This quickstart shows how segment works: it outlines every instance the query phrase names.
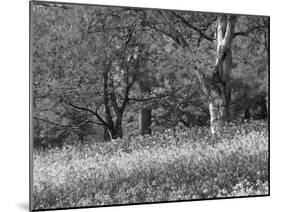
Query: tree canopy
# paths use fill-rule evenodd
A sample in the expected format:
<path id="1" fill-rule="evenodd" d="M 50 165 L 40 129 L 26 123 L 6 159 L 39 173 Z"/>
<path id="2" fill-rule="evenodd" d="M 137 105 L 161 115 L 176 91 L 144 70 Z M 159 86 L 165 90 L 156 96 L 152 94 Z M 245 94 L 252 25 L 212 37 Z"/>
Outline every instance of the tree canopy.
<path id="1" fill-rule="evenodd" d="M 208 125 L 210 121 L 208 107 L 213 90 L 212 86 L 218 87 L 219 82 L 216 78 L 217 59 L 223 57 L 218 47 L 219 33 L 223 31 L 226 37 L 229 24 L 233 23 L 230 46 L 231 54 L 230 72 L 227 81 L 220 74 L 219 79 L 228 85 L 230 95 L 229 110 L 229 120 L 236 121 L 251 118 L 267 118 L 268 76 L 269 66 L 268 62 L 269 46 L 268 17 L 193 12 L 97 6 L 67 5 L 57 3 L 49 4 L 34 2 L 32 8 L 32 19 L 33 45 L 32 49 L 33 117 L 35 144 L 39 145 L 74 140 L 73 136 L 81 141 L 95 139 L 100 141 L 156 131 L 180 125 L 187 127 L 198 125 Z M 139 125 L 144 125 L 140 133 Z"/>

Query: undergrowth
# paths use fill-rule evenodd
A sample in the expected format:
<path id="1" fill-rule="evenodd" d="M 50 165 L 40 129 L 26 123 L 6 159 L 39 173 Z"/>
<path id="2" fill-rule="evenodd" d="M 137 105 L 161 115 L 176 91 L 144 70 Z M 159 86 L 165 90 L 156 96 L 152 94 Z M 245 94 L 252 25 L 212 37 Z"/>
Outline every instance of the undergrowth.
<path id="1" fill-rule="evenodd" d="M 42 151 L 34 149 L 33 160 L 34 177 L 33 194 L 33 209 L 49 209 L 53 208 L 91 206 L 116 204 L 201 199 L 255 195 L 268 195 L 268 130 L 266 122 L 257 122 L 239 124 L 230 124 L 225 129 L 222 136 L 212 137 L 209 133 L 209 129 L 202 127 L 197 127 L 186 129 L 177 128 L 160 133 L 155 133 L 150 136 L 139 136 L 132 138 L 125 138 L 105 143 L 94 142 L 85 144 L 66 145 L 62 148 L 51 149 Z"/>

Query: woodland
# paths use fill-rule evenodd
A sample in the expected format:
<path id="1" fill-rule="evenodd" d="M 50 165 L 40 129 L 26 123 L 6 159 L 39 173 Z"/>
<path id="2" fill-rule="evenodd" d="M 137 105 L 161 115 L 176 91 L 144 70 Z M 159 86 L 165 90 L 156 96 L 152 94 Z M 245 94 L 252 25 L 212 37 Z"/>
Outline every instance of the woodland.
<path id="1" fill-rule="evenodd" d="M 64 142 L 70 136 L 78 137 L 81 141 L 95 137 L 106 141 L 133 134 L 150 134 L 153 130 L 157 131 L 173 127 L 181 123 L 186 127 L 208 125 L 213 124 L 213 131 L 219 131 L 220 126 L 226 122 L 247 119 L 265 119 L 267 115 L 268 75 L 268 57 L 269 53 L 268 40 L 268 17 L 240 16 L 209 13 L 110 7 L 93 7 L 52 5 L 38 5 L 34 7 L 33 37 L 33 119 L 35 144 Z"/>
<path id="2" fill-rule="evenodd" d="M 204 12 L 90 5 L 33 2 L 30 7 L 31 15 L 31 52 L 32 122 L 34 186 L 33 195 L 35 209 L 117 204 L 240 196 L 249 195 L 266 195 L 268 191 L 268 160 L 269 72 L 269 17 L 248 15 L 223 14 Z"/>

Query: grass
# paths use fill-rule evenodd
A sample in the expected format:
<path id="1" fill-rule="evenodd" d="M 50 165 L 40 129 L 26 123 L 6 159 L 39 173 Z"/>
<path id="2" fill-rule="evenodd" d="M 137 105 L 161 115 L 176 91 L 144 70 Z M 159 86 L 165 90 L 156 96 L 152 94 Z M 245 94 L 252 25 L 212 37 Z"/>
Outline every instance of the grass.
<path id="1" fill-rule="evenodd" d="M 224 129 L 223 137 L 213 138 L 209 133 L 209 129 L 202 127 L 197 127 L 186 129 L 177 128 L 160 133 L 156 133 L 151 136 L 139 136 L 132 138 L 125 138 L 107 143 L 100 143 L 67 145 L 60 149 L 51 149 L 43 151 L 34 150 L 34 169 L 33 204 L 34 209 L 46 209 L 66 207 L 76 207 L 163 201 L 205 199 L 221 197 L 233 197 L 251 195 L 268 195 L 268 131 L 267 124 L 263 122 L 251 122 L 237 125 L 232 123 Z"/>

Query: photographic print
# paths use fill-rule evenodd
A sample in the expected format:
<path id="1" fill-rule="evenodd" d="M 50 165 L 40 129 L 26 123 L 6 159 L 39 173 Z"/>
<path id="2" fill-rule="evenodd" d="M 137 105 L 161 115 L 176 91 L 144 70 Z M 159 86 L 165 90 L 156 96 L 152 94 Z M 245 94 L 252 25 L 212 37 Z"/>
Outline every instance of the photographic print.
<path id="1" fill-rule="evenodd" d="M 153 203 L 261 196 L 269 196 L 269 17 L 261 15 L 231 14 L 179 10 L 157 9 L 36 1 L 30 1 L 30 210 L 43 210 Z"/>

